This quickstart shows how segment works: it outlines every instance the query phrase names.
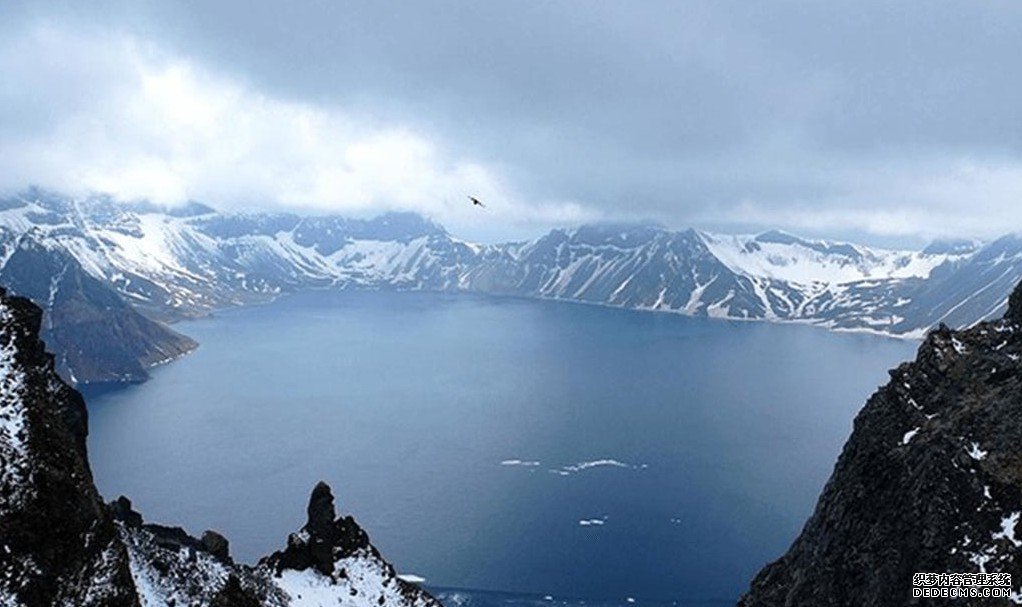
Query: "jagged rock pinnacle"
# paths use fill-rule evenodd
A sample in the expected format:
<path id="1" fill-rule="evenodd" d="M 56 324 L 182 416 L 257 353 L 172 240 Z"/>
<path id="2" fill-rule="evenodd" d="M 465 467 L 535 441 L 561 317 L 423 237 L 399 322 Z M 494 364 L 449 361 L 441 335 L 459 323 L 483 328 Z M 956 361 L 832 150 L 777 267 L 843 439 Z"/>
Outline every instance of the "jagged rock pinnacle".
<path id="1" fill-rule="evenodd" d="M 308 520 L 305 529 L 308 534 L 308 550 L 312 561 L 311 565 L 321 572 L 327 575 L 331 574 L 334 568 L 333 555 L 333 546 L 336 534 L 334 526 L 335 516 L 334 499 L 330 488 L 325 482 L 321 481 L 313 488 L 308 507 Z"/>
<path id="2" fill-rule="evenodd" d="M 323 481 L 319 481 L 312 491 L 307 510 L 308 515 L 307 528 L 312 535 L 327 535 L 336 517 L 333 494 L 329 485 Z"/>

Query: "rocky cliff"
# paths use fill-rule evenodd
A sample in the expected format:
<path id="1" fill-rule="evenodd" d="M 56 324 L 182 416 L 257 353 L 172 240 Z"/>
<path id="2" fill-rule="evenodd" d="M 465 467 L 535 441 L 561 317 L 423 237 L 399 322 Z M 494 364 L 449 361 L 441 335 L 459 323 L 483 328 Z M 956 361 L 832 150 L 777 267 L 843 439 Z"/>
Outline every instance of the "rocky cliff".
<path id="1" fill-rule="evenodd" d="M 56 354 L 56 371 L 66 380 L 75 384 L 114 382 L 136 382 L 148 379 L 148 367 L 172 361 L 198 347 L 195 341 L 145 316 L 130 305 L 110 286 L 87 273 L 74 257 L 59 247 L 49 247 L 30 237 L 22 237 L 16 244 L 0 271 L 0 282 L 13 294 L 28 298 L 43 309 L 41 336 L 50 350 Z"/>
<path id="2" fill-rule="evenodd" d="M 179 528 L 145 523 L 125 497 L 104 505 L 93 483 L 86 453 L 87 415 L 82 397 L 55 374 L 53 358 L 39 339 L 42 311 L 27 299 L 10 296 L 0 289 L 0 605 L 29 607 L 58 605 L 126 607 L 180 605 L 223 607 L 323 605 L 357 607 L 440 607 L 425 591 L 400 579 L 351 517 L 336 517 L 331 489 L 319 483 L 311 495 L 306 526 L 288 538 L 286 548 L 252 567 L 232 560 L 227 539 L 210 530 L 197 539 Z"/>
<path id="3" fill-rule="evenodd" d="M 1010 599 L 947 599 L 954 605 L 1001 605 L 1022 602 L 1022 530 L 1016 531 L 1022 509 L 1022 336 L 1022 284 L 1011 295 L 1005 317 L 956 332 L 942 326 L 927 335 L 915 360 L 890 371 L 891 381 L 874 393 L 856 419 L 853 431 L 808 523 L 787 553 L 758 574 L 740 603 L 741 607 L 820 606 L 887 606 L 942 603 L 912 597 L 913 575 L 918 572 L 951 573 L 1010 573 L 1013 584 Z"/>
<path id="4" fill-rule="evenodd" d="M 0 296 L 0 539 L 0 605 L 96 605 L 129 606 L 139 604 L 132 590 L 127 552 L 94 486 L 85 455 L 86 413 L 82 398 L 58 379 L 53 370 L 52 360 L 37 337 L 41 321 L 41 311 L 25 299 Z"/>

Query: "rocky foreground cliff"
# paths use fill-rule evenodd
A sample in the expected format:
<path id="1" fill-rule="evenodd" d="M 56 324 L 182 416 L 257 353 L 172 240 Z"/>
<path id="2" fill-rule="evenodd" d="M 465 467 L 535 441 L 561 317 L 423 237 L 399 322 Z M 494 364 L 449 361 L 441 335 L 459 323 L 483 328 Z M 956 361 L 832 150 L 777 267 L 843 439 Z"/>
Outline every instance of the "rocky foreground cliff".
<path id="1" fill-rule="evenodd" d="M 251 567 L 231 560 L 228 540 L 211 530 L 196 539 L 179 528 L 145 523 L 125 497 L 105 505 L 94 486 L 86 454 L 87 414 L 81 396 L 57 377 L 52 359 L 39 339 L 41 312 L 33 303 L 0 290 L 0 605 L 35 607 L 55 605 L 129 607 L 180 605 L 220 607 L 273 606 L 440 607 L 424 590 L 400 579 L 352 517 L 337 517 L 331 489 L 322 482 L 312 490 L 305 526 L 288 538 L 284 548 Z"/>
<path id="2" fill-rule="evenodd" d="M 891 380 L 873 395 L 855 420 L 854 429 L 808 523 L 787 553 L 761 571 L 740 603 L 741 607 L 897 606 L 918 604 L 999 605 L 1022 603 L 1022 529 L 1016 529 L 1022 515 L 1022 284 L 1014 289 L 1005 318 L 956 332 L 943 326 L 931 332 L 919 348 L 916 360 L 890 371 Z M 1009 573 L 1012 581 L 1009 598 L 928 599 L 913 597 L 913 575 L 919 573 Z"/>

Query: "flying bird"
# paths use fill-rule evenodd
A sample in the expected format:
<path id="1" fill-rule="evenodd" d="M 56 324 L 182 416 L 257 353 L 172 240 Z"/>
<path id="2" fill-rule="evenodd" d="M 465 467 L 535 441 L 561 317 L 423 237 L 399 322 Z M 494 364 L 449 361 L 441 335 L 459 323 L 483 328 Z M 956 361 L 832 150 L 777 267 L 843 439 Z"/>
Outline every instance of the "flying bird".
<path id="1" fill-rule="evenodd" d="M 478 206 L 486 209 L 486 205 L 484 204 L 478 199 L 472 196 L 468 196 L 468 197 L 471 201 L 473 205 L 474 206 Z"/>

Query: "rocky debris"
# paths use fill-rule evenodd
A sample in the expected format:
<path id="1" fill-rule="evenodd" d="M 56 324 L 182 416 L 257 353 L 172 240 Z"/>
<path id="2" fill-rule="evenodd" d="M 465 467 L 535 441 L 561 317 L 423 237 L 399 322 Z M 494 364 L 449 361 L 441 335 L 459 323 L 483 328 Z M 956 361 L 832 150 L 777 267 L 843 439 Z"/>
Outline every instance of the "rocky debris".
<path id="1" fill-rule="evenodd" d="M 83 398 L 56 375 L 52 358 L 38 338 L 42 313 L 30 300 L 9 296 L 0 288 L 0 605 L 7 607 L 55 605 L 130 607 L 183 605 L 209 607 L 281 607 L 306 603 L 314 595 L 318 601 L 350 607 L 440 607 L 427 592 L 398 578 L 392 566 L 382 559 L 364 532 L 351 517 L 336 517 L 332 492 L 324 482 L 316 486 L 310 499 L 307 524 L 288 540 L 288 547 L 253 568 L 230 559 L 228 539 L 210 529 L 196 539 L 182 528 L 146 523 L 125 496 L 104 505 L 93 483 L 86 453 L 87 419 Z"/>
<path id="2" fill-rule="evenodd" d="M 289 536 L 285 549 L 261 560 L 256 568 L 236 563 L 229 558 L 226 538 L 213 531 L 206 531 L 199 540 L 179 528 L 143 523 L 126 498 L 120 498 L 110 505 L 120 525 L 119 530 L 128 552 L 132 574 L 141 596 L 154 597 L 162 604 L 196 605 L 281 606 L 299 604 L 313 596 L 350 606 L 441 607 L 432 597 L 418 587 L 399 579 L 393 567 L 384 560 L 352 517 L 337 517 L 331 488 L 321 481 L 310 496 L 307 521 L 300 531 Z"/>
<path id="3" fill-rule="evenodd" d="M 288 605 L 287 597 L 264 576 L 256 575 L 250 567 L 235 564 L 226 555 L 226 545 L 221 546 L 223 550 L 210 550 L 206 542 L 190 536 L 180 528 L 149 524 L 131 526 L 122 523 L 119 529 L 121 539 L 127 549 L 134 586 L 143 603 L 159 605 L 253 605 L 280 606 Z"/>
<path id="4" fill-rule="evenodd" d="M 742 607 L 819 606 L 888 606 L 917 604 L 912 595 L 913 573 L 1010 573 L 1014 584 L 1011 602 L 1022 603 L 1022 529 L 1016 530 L 1022 508 L 1022 346 L 1022 284 L 1013 291 L 1005 318 L 956 332 L 943 325 L 930 333 L 920 347 L 916 360 L 890 371 L 891 381 L 876 392 L 856 418 L 853 431 L 808 523 L 787 553 L 759 573 L 739 603 Z M 948 605 L 1004 605 L 1010 601 L 1003 599 L 948 599 Z M 942 604 L 935 598 L 924 604 Z"/>

